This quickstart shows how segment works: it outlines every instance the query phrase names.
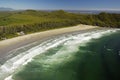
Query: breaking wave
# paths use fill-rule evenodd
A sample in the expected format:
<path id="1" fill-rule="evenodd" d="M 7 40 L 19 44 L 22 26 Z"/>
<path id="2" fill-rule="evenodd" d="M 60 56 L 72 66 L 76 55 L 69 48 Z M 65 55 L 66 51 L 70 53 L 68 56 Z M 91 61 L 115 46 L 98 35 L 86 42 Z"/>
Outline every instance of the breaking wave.
<path id="1" fill-rule="evenodd" d="M 89 42 L 93 40 L 94 39 L 100 38 L 100 37 L 104 35 L 108 35 L 112 33 L 114 33 L 118 30 L 116 29 L 112 29 L 114 30 L 99 30 L 91 32 L 84 33 L 80 34 L 76 33 L 64 35 L 57 37 L 53 39 L 48 40 L 28 50 L 23 52 L 8 60 L 2 65 L 0 67 L 0 79 L 3 80 L 13 80 L 12 77 L 16 72 L 21 71 L 19 70 L 23 68 L 23 66 L 32 61 L 34 61 L 34 57 L 44 53 L 48 51 L 49 52 L 50 52 L 49 50 L 51 49 L 57 52 L 54 55 L 50 56 L 48 56 L 48 58 L 44 60 L 45 61 L 41 64 L 45 64 L 41 67 L 49 67 L 50 64 L 51 65 L 57 65 L 59 62 L 61 65 L 66 61 L 74 58 L 73 55 L 75 54 L 71 54 L 69 53 L 74 53 L 78 51 L 80 45 L 85 46 L 87 42 Z M 56 49 L 59 48 L 59 50 Z M 70 54 L 69 56 L 67 55 Z M 49 65 L 47 65 L 48 63 Z"/>

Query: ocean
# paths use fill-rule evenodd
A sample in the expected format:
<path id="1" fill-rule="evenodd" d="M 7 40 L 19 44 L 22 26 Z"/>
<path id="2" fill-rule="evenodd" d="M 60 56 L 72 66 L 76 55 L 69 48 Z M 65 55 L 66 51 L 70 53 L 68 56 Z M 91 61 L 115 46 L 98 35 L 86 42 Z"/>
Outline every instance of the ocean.
<path id="1" fill-rule="evenodd" d="M 57 37 L 57 38 L 49 40 L 35 47 L 30 50 L 23 53 L 8 61 L 4 66 L 0 67 L 1 76 L 6 75 L 7 75 L 6 79 L 4 80 L 119 80 L 120 78 L 120 31 L 116 29 L 112 29 L 108 30 L 98 30 L 91 32 L 81 33 L 83 34 L 76 33 Z M 7 67 L 7 70 L 3 70 L 6 69 Z"/>

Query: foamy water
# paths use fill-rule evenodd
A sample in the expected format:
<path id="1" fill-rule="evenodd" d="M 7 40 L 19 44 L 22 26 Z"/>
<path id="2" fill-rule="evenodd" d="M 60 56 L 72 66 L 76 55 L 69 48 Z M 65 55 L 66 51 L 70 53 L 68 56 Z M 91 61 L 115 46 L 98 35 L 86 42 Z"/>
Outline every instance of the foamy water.
<path id="1" fill-rule="evenodd" d="M 69 46 L 68 48 L 69 49 L 74 52 L 75 51 L 77 51 L 77 44 L 80 43 L 78 44 L 82 43 L 86 43 L 90 41 L 92 39 L 100 38 L 100 37 L 109 33 L 113 33 L 116 32 L 116 29 L 112 30 L 105 30 L 107 31 L 101 30 L 90 32 L 85 33 L 81 34 L 71 34 L 58 37 L 57 37 L 53 39 L 48 40 L 40 44 L 39 45 L 32 48 L 12 58 L 6 62 L 1 66 L 0 67 L 0 80 L 13 80 L 12 77 L 12 75 L 22 67 L 32 60 L 33 58 L 34 57 L 45 52 L 46 51 L 50 49 L 60 45 L 60 44 L 64 44 L 65 46 Z M 53 59 L 57 58 L 55 54 L 53 57 L 52 55 Z M 74 45 L 72 46 L 69 45 Z M 62 63 L 62 60 L 61 61 Z"/>

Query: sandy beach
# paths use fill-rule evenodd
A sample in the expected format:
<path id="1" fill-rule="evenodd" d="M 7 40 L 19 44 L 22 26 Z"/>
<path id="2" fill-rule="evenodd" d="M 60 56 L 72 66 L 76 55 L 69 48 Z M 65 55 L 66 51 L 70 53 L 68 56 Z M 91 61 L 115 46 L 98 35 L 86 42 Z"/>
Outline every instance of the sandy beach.
<path id="1" fill-rule="evenodd" d="M 40 32 L 35 33 L 22 36 L 16 37 L 11 39 L 3 40 L 5 41 L 0 41 L 0 59 L 1 59 L 7 55 L 8 55 L 8 54 L 10 51 L 21 47 L 27 45 L 36 41 L 41 41 L 39 40 L 43 41 L 49 37 L 50 37 L 62 34 L 74 32 L 79 31 L 83 31 L 87 32 L 89 30 L 94 29 L 98 29 L 100 28 L 96 26 L 82 25 L 78 25 L 76 26 L 70 27 L 58 29 L 51 30 Z"/>

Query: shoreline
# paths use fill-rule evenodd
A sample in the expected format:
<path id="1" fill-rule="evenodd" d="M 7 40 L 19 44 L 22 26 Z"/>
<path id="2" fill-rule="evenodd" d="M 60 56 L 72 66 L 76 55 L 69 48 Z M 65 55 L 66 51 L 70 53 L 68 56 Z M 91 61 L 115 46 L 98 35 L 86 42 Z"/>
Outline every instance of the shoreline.
<path id="1" fill-rule="evenodd" d="M 74 32 L 66 34 L 59 35 L 52 38 L 51 39 L 50 41 L 49 38 L 47 42 L 47 40 L 40 44 L 41 45 L 36 46 L 29 50 L 24 53 L 19 54 L 16 56 L 10 59 L 6 62 L 4 63 L 6 64 L 1 65 L 1 73 L 0 75 L 4 77 L 1 77 L 1 79 L 10 80 L 12 80 L 12 76 L 13 76 L 15 71 L 19 71 L 20 68 L 25 65 L 29 62 L 31 62 L 32 58 L 40 54 L 41 54 L 47 50 L 48 50 L 58 45 L 62 45 L 60 44 L 65 42 L 64 41 L 67 43 L 68 42 L 72 40 L 73 40 L 72 44 L 74 42 L 76 43 L 74 44 L 83 43 L 83 44 L 89 42 L 90 40 L 99 38 L 108 33 L 109 33 L 108 35 L 112 33 L 110 32 L 116 32 L 116 30 L 113 30 L 101 28 L 100 29 L 96 28 L 98 29 L 92 29 L 76 32 Z M 72 45 L 71 42 L 69 43 L 71 44 L 67 44 L 67 46 Z M 72 50 L 74 50 L 73 48 Z M 76 41 L 77 40 L 79 41 Z"/>
<path id="2" fill-rule="evenodd" d="M 48 39 L 53 37 L 54 36 L 59 36 L 59 35 L 71 33 L 76 32 L 83 32 L 81 31 L 86 32 L 90 30 L 97 29 L 102 29 L 100 27 L 87 25 L 78 25 L 76 26 L 70 27 L 57 29 L 51 30 L 40 32 L 35 33 L 26 35 L 13 38 L 1 41 L 0 42 L 0 61 L 2 59 L 7 55 L 9 55 L 9 52 L 13 50 L 29 44 L 33 43 L 37 41 L 41 41 L 42 42 Z"/>

